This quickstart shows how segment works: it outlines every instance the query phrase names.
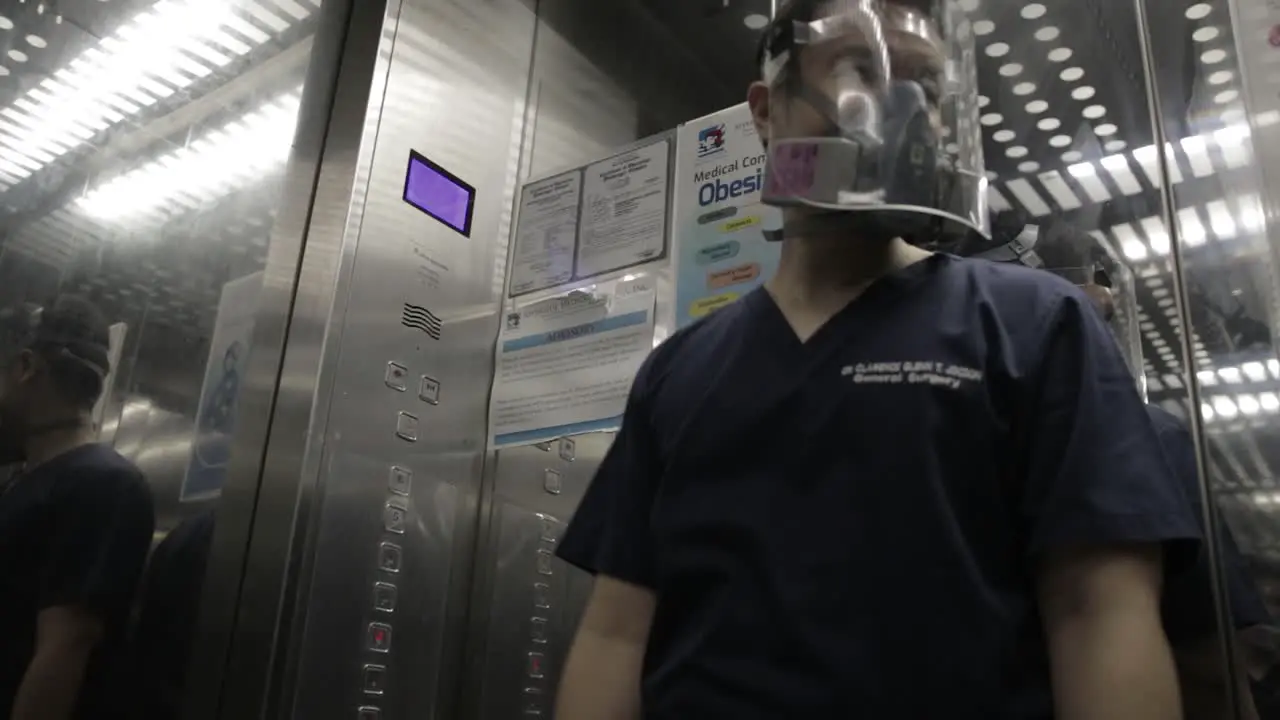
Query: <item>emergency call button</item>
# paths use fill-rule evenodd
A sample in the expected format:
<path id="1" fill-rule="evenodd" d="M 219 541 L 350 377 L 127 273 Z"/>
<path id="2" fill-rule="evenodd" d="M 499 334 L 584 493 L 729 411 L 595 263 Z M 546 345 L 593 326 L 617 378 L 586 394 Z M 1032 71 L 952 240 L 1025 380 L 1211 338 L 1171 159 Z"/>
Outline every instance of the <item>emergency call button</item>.
<path id="1" fill-rule="evenodd" d="M 385 623 L 374 622 L 369 624 L 367 636 L 367 645 L 368 649 L 375 652 L 384 653 L 389 652 L 391 644 L 392 627 Z"/>
<path id="2" fill-rule="evenodd" d="M 382 665 L 370 664 L 364 666 L 363 671 L 363 692 L 368 695 L 379 696 L 385 693 L 387 679 L 386 676 L 386 667 Z"/>

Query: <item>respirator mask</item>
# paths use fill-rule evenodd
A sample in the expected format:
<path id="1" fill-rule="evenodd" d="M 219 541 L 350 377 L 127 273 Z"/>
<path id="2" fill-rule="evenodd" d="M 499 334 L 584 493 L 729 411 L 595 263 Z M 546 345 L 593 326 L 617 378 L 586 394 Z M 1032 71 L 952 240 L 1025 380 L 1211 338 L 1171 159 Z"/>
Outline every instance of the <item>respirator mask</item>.
<path id="1" fill-rule="evenodd" d="M 831 0 L 814 3 L 813 19 L 797 20 L 787 8 L 770 28 L 762 46 L 763 80 L 770 88 L 763 202 L 777 207 L 806 209 L 805 213 L 789 213 L 785 234 L 803 234 L 839 225 L 859 237 L 901 237 L 922 246 L 943 248 L 988 237 L 987 194 L 977 88 L 977 57 L 971 24 L 953 0 L 894 2 L 890 0 Z"/>
<path id="2" fill-rule="evenodd" d="M 1145 399 L 1145 375 L 1134 278 L 1128 267 L 1105 245 L 1089 234 L 1060 222 L 1052 222 L 1048 227 L 1026 224 L 1022 220 L 1006 221 L 999 218 L 991 224 L 997 229 L 994 245 L 971 256 L 1001 263 L 1014 263 L 1055 274 L 1080 288 L 1106 323 L 1124 356 L 1130 371 Z M 1074 258 L 1069 262 L 1055 260 L 1058 256 Z M 1048 248 L 1067 246 L 1066 253 Z"/>

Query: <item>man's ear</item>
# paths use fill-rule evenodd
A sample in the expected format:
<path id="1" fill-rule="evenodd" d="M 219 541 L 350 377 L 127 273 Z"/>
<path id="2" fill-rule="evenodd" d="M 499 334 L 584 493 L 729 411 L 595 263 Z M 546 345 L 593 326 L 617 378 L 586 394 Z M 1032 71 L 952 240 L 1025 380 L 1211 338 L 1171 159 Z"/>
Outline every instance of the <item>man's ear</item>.
<path id="1" fill-rule="evenodd" d="M 751 84 L 748 90 L 747 100 L 758 135 L 762 142 L 767 143 L 769 137 L 770 121 L 771 90 L 767 84 L 761 81 L 756 81 Z"/>

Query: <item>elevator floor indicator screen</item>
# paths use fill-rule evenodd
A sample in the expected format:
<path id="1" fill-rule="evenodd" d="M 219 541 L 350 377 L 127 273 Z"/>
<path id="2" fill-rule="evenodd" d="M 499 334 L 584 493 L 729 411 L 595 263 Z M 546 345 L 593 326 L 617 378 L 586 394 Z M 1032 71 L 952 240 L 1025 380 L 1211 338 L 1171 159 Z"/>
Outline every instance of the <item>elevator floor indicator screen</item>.
<path id="1" fill-rule="evenodd" d="M 406 202 L 464 235 L 470 237 L 476 191 L 473 187 L 416 151 L 411 151 L 406 177 L 403 198 Z"/>

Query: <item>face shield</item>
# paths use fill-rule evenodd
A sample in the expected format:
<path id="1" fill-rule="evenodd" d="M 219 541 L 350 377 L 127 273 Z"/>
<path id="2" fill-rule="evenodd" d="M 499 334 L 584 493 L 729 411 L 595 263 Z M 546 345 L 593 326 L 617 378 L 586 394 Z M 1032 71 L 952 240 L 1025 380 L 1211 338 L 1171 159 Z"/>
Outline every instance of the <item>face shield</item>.
<path id="1" fill-rule="evenodd" d="M 1106 247 L 1087 235 L 1077 236 L 1089 239 L 1088 252 L 1080 253 L 1080 261 L 1065 265 L 1046 261 L 1035 249 L 1041 240 L 1041 228 L 1028 224 L 1013 239 L 973 256 L 997 262 L 1016 263 L 1056 274 L 1081 288 L 1106 322 L 1122 352 L 1142 396 L 1146 397 L 1145 375 L 1134 277 L 1126 264 L 1121 261 Z"/>
<path id="2" fill-rule="evenodd" d="M 889 0 L 832 0 L 814 3 L 813 19 L 789 19 L 786 9 L 765 38 L 762 76 L 770 88 L 766 138 L 768 158 L 762 201 L 775 206 L 810 209 L 818 218 L 829 212 L 858 213 L 860 225 L 881 236 L 900 237 L 925 245 L 941 245 L 988 236 L 987 183 L 983 159 L 977 87 L 977 57 L 971 25 L 954 0 L 902 3 Z"/>

